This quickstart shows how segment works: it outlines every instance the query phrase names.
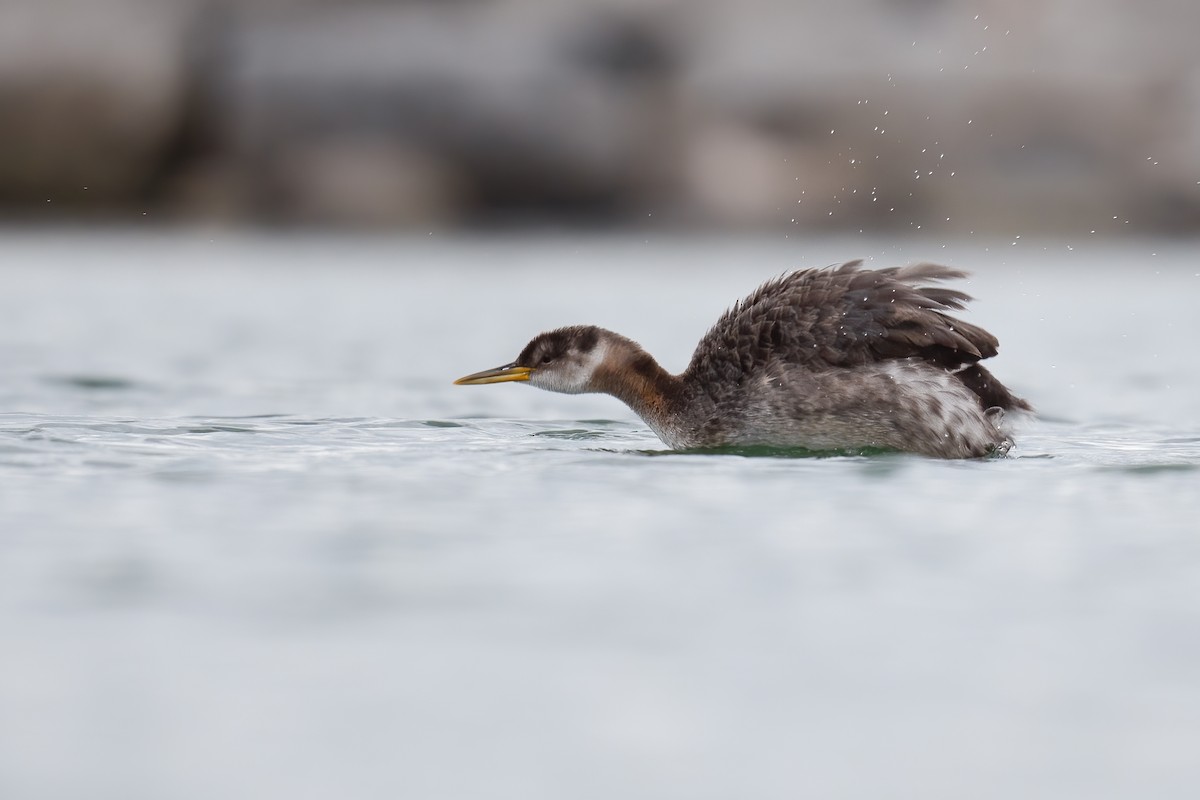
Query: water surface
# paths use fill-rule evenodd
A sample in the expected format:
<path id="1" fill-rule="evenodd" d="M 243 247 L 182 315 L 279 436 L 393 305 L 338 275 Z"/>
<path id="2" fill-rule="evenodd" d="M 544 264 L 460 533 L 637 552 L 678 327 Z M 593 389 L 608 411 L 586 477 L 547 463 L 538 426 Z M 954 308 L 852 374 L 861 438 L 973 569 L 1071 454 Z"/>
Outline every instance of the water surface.
<path id="1" fill-rule="evenodd" d="M 1191 244 L 975 243 L 763 240 L 451 239 L 6 233 L 0 244 L 0 715 L 0 796 L 133 798 L 290 797 L 728 798 L 733 797 L 1190 797 L 1200 779 L 1200 381 L 1194 350 L 1200 338 L 1200 250 Z M 864 256 L 879 266 L 930 258 L 973 270 L 971 319 L 1001 337 L 995 373 L 1039 407 L 1008 458 L 949 463 L 904 455 L 791 458 L 669 453 L 623 406 L 607 397 L 553 395 L 521 386 L 451 387 L 453 377 L 510 361 L 535 332 L 564 324 L 599 323 L 639 340 L 669 368 L 682 369 L 702 332 L 730 302 L 779 271 Z"/>

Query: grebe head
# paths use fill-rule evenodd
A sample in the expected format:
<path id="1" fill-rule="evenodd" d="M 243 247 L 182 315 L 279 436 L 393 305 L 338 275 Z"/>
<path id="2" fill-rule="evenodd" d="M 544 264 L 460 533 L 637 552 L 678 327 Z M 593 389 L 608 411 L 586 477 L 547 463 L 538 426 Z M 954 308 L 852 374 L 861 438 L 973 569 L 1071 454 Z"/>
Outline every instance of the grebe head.
<path id="1" fill-rule="evenodd" d="M 543 389 L 564 393 L 579 393 L 600 391 L 596 381 L 596 375 L 601 366 L 623 349 L 622 344 L 631 342 L 609 331 L 593 326 L 572 326 L 540 334 L 528 343 L 514 362 L 498 368 L 468 375 L 455 381 L 457 385 L 471 385 L 515 381 L 525 382 Z"/>

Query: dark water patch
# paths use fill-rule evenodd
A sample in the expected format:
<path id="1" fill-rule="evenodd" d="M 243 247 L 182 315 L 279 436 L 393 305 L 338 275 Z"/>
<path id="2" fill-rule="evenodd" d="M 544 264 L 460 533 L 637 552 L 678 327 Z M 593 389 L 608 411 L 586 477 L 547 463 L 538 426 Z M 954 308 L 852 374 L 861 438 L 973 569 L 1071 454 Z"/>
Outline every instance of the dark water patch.
<path id="1" fill-rule="evenodd" d="M 1057 425 L 1076 426 L 1082 425 L 1080 420 L 1051 413 L 1038 412 L 1032 417 L 1027 417 L 1024 419 L 1031 420 L 1036 419 L 1038 422 Z M 1020 419 L 1019 414 L 1016 418 Z"/>
<path id="2" fill-rule="evenodd" d="M 358 430 L 374 431 L 407 430 L 433 428 L 470 428 L 470 424 L 437 419 L 323 419 L 310 424 L 337 424 Z"/>
<path id="3" fill-rule="evenodd" d="M 25 454 L 38 453 L 43 452 L 41 448 L 27 446 L 19 444 L 5 443 L 0 443 L 0 454 L 14 454 L 12 453 Z"/>
<path id="4" fill-rule="evenodd" d="M 69 592 L 63 599 L 73 598 L 90 610 L 104 609 L 113 610 L 156 600 L 165 588 L 162 577 L 153 564 L 142 558 L 126 557 L 76 565 L 64 576 L 67 584 L 62 587 Z"/>
<path id="5" fill-rule="evenodd" d="M 215 424 L 203 425 L 190 426 L 179 430 L 180 433 L 204 435 L 218 433 L 233 433 L 260 434 L 268 432 L 258 428 L 246 426 Z"/>
<path id="6" fill-rule="evenodd" d="M 142 388 L 140 384 L 130 379 L 107 375 L 85 375 L 50 376 L 45 380 L 52 384 L 90 391 L 123 391 L 138 388 Z"/>
<path id="7" fill-rule="evenodd" d="M 154 479 L 168 483 L 193 484 L 205 484 L 215 482 L 220 475 L 212 469 L 196 467 L 173 467 L 152 472 Z"/>
<path id="8" fill-rule="evenodd" d="M 1160 463 L 1154 464 L 1106 465 L 1098 468 L 1099 472 L 1116 473 L 1140 476 L 1152 476 L 1173 473 L 1187 473 L 1200 471 L 1200 464 L 1186 463 Z"/>
<path id="9" fill-rule="evenodd" d="M 83 467 L 113 470 L 127 470 L 133 468 L 134 464 L 103 459 L 85 459 L 80 463 Z"/>

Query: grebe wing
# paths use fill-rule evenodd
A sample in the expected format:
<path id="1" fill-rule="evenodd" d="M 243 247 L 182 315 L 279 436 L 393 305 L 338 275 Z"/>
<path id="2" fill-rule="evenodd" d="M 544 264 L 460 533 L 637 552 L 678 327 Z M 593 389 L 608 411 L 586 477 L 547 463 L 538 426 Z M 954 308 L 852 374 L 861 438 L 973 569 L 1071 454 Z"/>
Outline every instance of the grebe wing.
<path id="1" fill-rule="evenodd" d="M 875 270 L 862 269 L 862 261 L 851 261 L 838 267 L 797 271 L 769 281 L 729 309 L 700 341 L 687 371 L 710 380 L 736 380 L 769 360 L 816 369 L 833 366 L 849 367 L 887 359 L 919 357 L 952 369 L 996 354 L 997 339 L 982 329 L 948 316 L 946 312 L 961 309 L 971 298 L 963 292 L 924 283 L 965 277 L 965 272 L 929 263 Z"/>

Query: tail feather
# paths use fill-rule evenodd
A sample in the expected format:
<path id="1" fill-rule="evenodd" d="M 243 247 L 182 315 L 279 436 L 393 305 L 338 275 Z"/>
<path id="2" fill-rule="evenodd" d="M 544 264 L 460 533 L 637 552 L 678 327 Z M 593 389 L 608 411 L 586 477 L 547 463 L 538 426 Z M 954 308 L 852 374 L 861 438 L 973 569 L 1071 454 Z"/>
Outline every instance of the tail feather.
<path id="1" fill-rule="evenodd" d="M 978 396 L 984 408 L 996 407 L 1007 410 L 1020 411 L 1033 411 L 1032 406 L 1025 400 L 1016 396 L 985 368 L 977 363 L 956 372 L 956 376 L 973 392 Z"/>

